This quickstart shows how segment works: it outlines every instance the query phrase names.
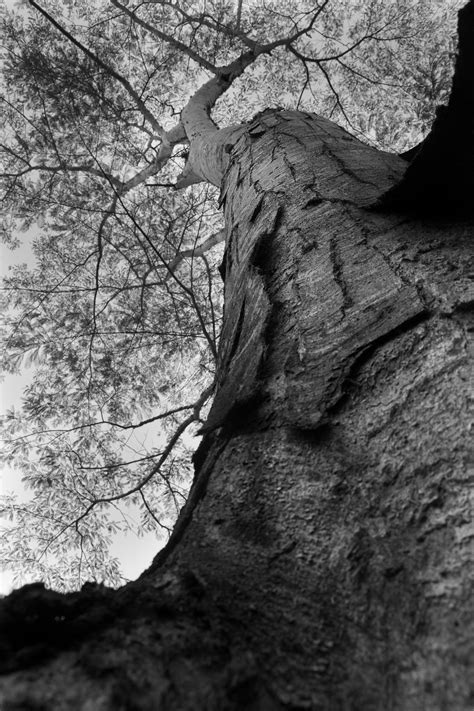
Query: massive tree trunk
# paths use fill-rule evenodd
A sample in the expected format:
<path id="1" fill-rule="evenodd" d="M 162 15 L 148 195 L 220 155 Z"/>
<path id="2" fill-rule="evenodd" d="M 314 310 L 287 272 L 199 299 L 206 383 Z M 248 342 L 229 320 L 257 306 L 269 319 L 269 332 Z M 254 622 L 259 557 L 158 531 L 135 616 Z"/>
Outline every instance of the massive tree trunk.
<path id="1" fill-rule="evenodd" d="M 140 579 L 117 592 L 91 585 L 81 593 L 63 596 L 33 585 L 16 592 L 3 602 L 3 709 L 100 710 L 294 709 L 470 711 L 474 702 L 473 530 L 468 467 L 469 390 L 472 386 L 472 272 L 468 271 L 473 220 L 385 213 L 370 207 L 401 177 L 405 164 L 397 157 L 367 147 L 330 122 L 309 114 L 268 110 L 235 134 L 237 141 L 225 147 L 227 166 L 221 187 L 228 235 L 225 265 L 225 315 L 220 351 L 219 385 L 195 462 L 197 477 L 169 544 Z"/>
<path id="2" fill-rule="evenodd" d="M 472 711 L 474 700 L 474 626 L 472 480 L 468 465 L 472 390 L 473 268 L 469 261 L 472 250 L 474 11 L 472 0 L 461 13 L 460 50 L 451 101 L 406 173 L 403 160 L 365 146 L 332 123 L 312 115 L 286 111 L 266 111 L 244 126 L 217 131 L 206 115 L 228 78 L 222 77 L 199 90 L 181 117 L 192 147 L 181 185 L 202 177 L 221 186 L 226 223 L 225 302 L 217 391 L 195 460 L 195 482 L 169 543 L 139 580 L 117 591 L 87 584 L 80 593 L 61 595 L 34 584 L 14 592 L 0 605 L 1 711 L 207 711 L 301 709 L 337 711 Z"/>

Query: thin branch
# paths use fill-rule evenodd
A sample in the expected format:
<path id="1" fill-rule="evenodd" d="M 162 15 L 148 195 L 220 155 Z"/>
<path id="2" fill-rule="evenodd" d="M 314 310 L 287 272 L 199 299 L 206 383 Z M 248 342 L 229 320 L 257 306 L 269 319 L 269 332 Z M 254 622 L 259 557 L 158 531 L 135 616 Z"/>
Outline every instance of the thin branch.
<path id="1" fill-rule="evenodd" d="M 145 29 L 151 34 L 161 40 L 166 42 L 172 46 L 185 54 L 198 64 L 212 73 L 217 75 L 218 71 L 213 64 L 202 57 L 188 46 L 181 42 L 171 35 L 163 32 L 136 15 L 135 12 L 130 10 L 124 5 L 117 0 L 110 0 L 111 4 L 130 17 L 131 20 Z"/>
<path id="2" fill-rule="evenodd" d="M 28 3 L 44 16 L 55 28 L 106 72 L 117 80 L 125 89 L 135 102 L 138 109 L 153 127 L 157 134 L 161 136 L 165 133 L 164 129 L 156 119 L 127 79 L 120 74 L 79 41 L 64 28 L 44 9 L 33 0 L 28 0 Z"/>
<path id="3" fill-rule="evenodd" d="M 161 4 L 172 8 L 176 12 L 180 14 L 189 24 L 197 23 L 208 28 L 221 33 L 226 36 L 232 39 L 239 39 L 244 45 L 253 50 L 258 43 L 240 30 L 240 18 L 238 17 L 235 28 L 222 23 L 207 13 L 203 12 L 199 15 L 192 16 L 176 3 L 168 0 L 163 0 Z M 241 11 L 242 0 L 238 0 Z"/>
<path id="4" fill-rule="evenodd" d="M 9 442 L 15 442 L 35 436 L 57 433 L 64 434 L 103 425 L 115 427 L 121 430 L 134 430 L 183 411 L 187 410 L 194 409 L 195 403 L 174 408 L 136 423 L 125 425 L 109 420 L 99 420 L 80 425 L 76 425 L 68 428 L 51 428 L 35 431 L 9 440 Z"/>
<path id="5" fill-rule="evenodd" d="M 195 404 L 192 414 L 179 425 L 170 439 L 158 462 L 140 482 L 131 488 L 123 492 L 107 497 L 101 497 L 92 501 L 82 514 L 71 522 L 65 525 L 55 537 L 55 540 L 69 528 L 76 525 L 88 515 L 95 506 L 102 504 L 111 503 L 128 497 L 140 491 L 161 469 L 179 439 L 190 425 L 199 420 L 200 411 L 211 394 L 215 385 L 213 384 L 205 389 Z"/>
<path id="6" fill-rule="evenodd" d="M 168 272 L 165 278 L 165 282 L 169 279 L 183 260 L 188 257 L 197 257 L 202 256 L 211 248 L 225 239 L 225 235 L 223 229 L 221 231 L 214 233 L 197 246 L 184 250 L 179 251 L 168 267 Z"/>
<path id="7" fill-rule="evenodd" d="M 69 452 L 77 457 L 79 461 L 78 469 L 82 471 L 108 471 L 125 467 L 144 462 L 157 459 L 160 453 L 153 454 L 137 458 L 137 459 L 121 462 L 113 462 L 100 466 L 83 466 L 82 459 L 76 451 L 71 449 Z M 67 452 L 69 450 L 62 450 Z"/>
<path id="8" fill-rule="evenodd" d="M 28 164 L 28 167 L 16 173 L 3 173 L 3 176 L 8 177 L 19 177 L 35 170 L 40 171 L 56 173 L 61 171 L 66 172 L 77 172 L 88 173 L 107 180 L 122 188 L 123 190 L 123 184 L 119 179 L 112 175 L 87 165 L 72 166 L 63 164 L 52 166 L 40 164 L 41 165 L 32 165 Z M 6 150 L 15 155 L 11 148 L 2 145 Z M 15 156 L 24 162 L 27 160 L 20 156 Z"/>
<path id="9" fill-rule="evenodd" d="M 143 503 L 146 509 L 151 517 L 157 524 L 161 528 L 167 531 L 169 537 L 171 533 L 171 529 L 167 526 L 161 523 L 154 513 L 147 501 L 142 490 L 141 489 L 139 493 Z"/>
<path id="10" fill-rule="evenodd" d="M 238 2 L 236 14 L 236 28 L 238 32 L 240 29 L 242 13 L 242 8 L 243 0 L 238 0 Z"/>

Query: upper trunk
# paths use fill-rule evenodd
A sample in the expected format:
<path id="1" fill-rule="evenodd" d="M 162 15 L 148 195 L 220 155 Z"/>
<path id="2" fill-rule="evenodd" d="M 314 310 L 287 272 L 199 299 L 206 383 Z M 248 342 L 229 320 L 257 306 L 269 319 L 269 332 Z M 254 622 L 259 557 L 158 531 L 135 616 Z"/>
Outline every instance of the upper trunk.
<path id="1" fill-rule="evenodd" d="M 376 213 L 367 208 L 400 177 L 405 163 L 396 157 L 369 148 L 329 122 L 308 114 L 266 111 L 238 133 L 237 143 L 217 155 L 226 161 L 222 190 L 227 232 L 224 323 L 220 347 L 219 385 L 196 459 L 196 480 L 169 544 L 139 581 L 118 592 L 88 591 L 93 610 L 85 610 L 81 599 L 56 597 L 34 590 L 13 597 L 4 607 L 5 628 L 9 634 L 10 669 L 38 661 L 38 640 L 50 624 L 50 660 L 29 676 L 19 671 L 4 678 L 5 694 L 19 703 L 6 708 L 27 708 L 25 699 L 41 700 L 47 709 L 336 709 L 471 710 L 474 694 L 472 510 L 467 490 L 469 326 L 473 296 L 468 267 L 472 222 L 445 223 Z M 24 601 L 34 597 L 35 615 L 24 620 Z M 69 653 L 56 656 L 57 648 L 69 647 Z M 15 639 L 24 641 L 20 655 Z"/>

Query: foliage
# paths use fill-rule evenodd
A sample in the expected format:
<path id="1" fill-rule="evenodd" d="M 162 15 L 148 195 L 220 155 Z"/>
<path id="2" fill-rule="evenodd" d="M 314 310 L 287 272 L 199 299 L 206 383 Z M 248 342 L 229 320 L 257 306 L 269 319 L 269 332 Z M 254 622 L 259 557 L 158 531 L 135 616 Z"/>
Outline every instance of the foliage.
<path id="1" fill-rule="evenodd" d="M 197 432 L 212 391 L 221 313 L 221 222 L 215 189 L 200 183 L 180 192 L 172 189 L 186 157 L 186 137 L 179 132 L 179 114 L 195 90 L 222 66 L 255 47 L 276 43 L 271 51 L 261 53 L 234 82 L 215 107 L 212 118 L 222 126 L 244 121 L 267 106 L 297 107 L 334 117 L 363 139 L 388 150 L 402 151 L 420 140 L 428 128 L 436 105 L 447 97 L 454 47 L 456 1 L 342 0 L 294 3 L 287 0 L 232 2 L 209 0 L 176 2 L 161 0 L 136 5 L 112 0 L 109 4 L 72 0 L 58 5 L 47 0 L 40 5 L 56 20 L 59 28 L 31 2 L 24 2 L 14 15 L 4 11 L 2 185 L 7 216 L 2 225 L 4 243 L 15 248 L 21 235 L 32 236 L 35 268 L 16 267 L 3 283 L 3 371 L 13 374 L 33 365 L 35 378 L 25 391 L 22 410 L 6 413 L 4 462 L 20 471 L 30 499 L 6 495 L 1 506 L 8 520 L 4 531 L 5 563 L 22 578 L 40 578 L 57 588 L 76 586 L 88 578 L 119 584 L 119 564 L 108 552 L 111 539 L 121 529 L 168 531 L 189 487 L 191 436 Z M 178 132 L 167 154 L 165 144 L 174 129 Z"/>

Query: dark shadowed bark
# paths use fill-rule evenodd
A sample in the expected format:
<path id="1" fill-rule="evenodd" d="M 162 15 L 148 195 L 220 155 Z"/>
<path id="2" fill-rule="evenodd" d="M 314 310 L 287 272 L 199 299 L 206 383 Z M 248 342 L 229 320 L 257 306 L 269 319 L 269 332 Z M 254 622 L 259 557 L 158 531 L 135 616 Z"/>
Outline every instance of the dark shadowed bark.
<path id="1" fill-rule="evenodd" d="M 407 164 L 400 158 L 367 147 L 327 120 L 295 111 L 266 111 L 245 126 L 227 131 L 225 142 L 203 131 L 192 169 L 199 175 L 199 150 L 218 145 L 207 174 L 220 179 L 226 223 L 225 304 L 218 385 L 202 443 L 195 456 L 196 480 L 169 543 L 139 580 L 116 592 L 96 586 L 65 596 L 31 585 L 12 594 L 2 604 L 3 709 L 69 710 L 294 709 L 336 710 L 470 711 L 474 703 L 474 627 L 472 479 L 469 469 L 472 380 L 472 217 L 373 211 L 376 198 L 400 181 Z"/>

